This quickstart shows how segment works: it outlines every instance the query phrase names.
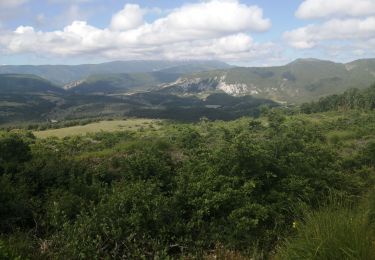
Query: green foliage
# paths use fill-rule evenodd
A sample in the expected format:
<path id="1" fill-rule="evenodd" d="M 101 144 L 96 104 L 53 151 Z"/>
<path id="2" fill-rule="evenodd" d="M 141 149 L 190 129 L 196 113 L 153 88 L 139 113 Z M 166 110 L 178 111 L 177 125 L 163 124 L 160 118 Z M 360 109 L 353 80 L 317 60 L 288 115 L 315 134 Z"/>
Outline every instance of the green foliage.
<path id="1" fill-rule="evenodd" d="M 29 145 L 19 136 L 15 134 L 5 134 L 0 140 L 0 166 L 7 168 L 11 166 L 15 166 L 18 164 L 23 163 L 31 159 L 31 153 Z"/>
<path id="2" fill-rule="evenodd" d="M 329 111 L 335 110 L 342 111 L 346 111 L 354 109 L 361 110 L 373 110 L 375 107 L 375 85 L 365 90 L 354 89 L 350 89 L 346 91 L 340 95 L 333 95 L 322 98 L 316 102 L 306 103 L 301 106 L 301 111 L 305 113 L 313 113 Z"/>
<path id="3" fill-rule="evenodd" d="M 254 119 L 244 118 L 228 122 L 219 121 L 213 122 L 205 118 L 194 124 L 164 123 L 153 129 L 144 126 L 143 131 L 98 132 L 84 136 L 38 139 L 27 133 L 3 133 L 0 137 L 3 170 L 0 177 L 0 240 L 4 249 L 1 254 L 33 259 L 160 258 L 203 257 L 218 254 L 246 257 L 257 255 L 266 258 L 285 237 L 293 233 L 293 222 L 302 218 L 306 209 L 313 212 L 326 202 L 331 194 L 338 195 L 354 203 L 374 184 L 373 144 L 375 117 L 371 114 L 351 114 L 288 115 L 287 111 L 268 109 L 265 117 Z M 331 134 L 344 131 L 356 133 L 343 137 L 337 134 L 339 141 L 332 142 Z M 334 213 L 327 213 L 331 218 Z"/>
<path id="4" fill-rule="evenodd" d="M 31 224 L 32 218 L 32 210 L 29 204 L 27 191 L 27 187 L 23 186 L 22 184 L 14 185 L 11 179 L 11 176 L 7 175 L 0 175 L 0 230 L 6 232 L 10 231 L 15 226 L 27 226 Z"/>
<path id="5" fill-rule="evenodd" d="M 362 156 L 362 162 L 366 165 L 370 166 L 371 167 L 375 167 L 375 141 L 373 141 L 368 143 L 367 143 L 366 147 L 363 149 Z"/>
<path id="6" fill-rule="evenodd" d="M 174 213 L 171 209 L 170 201 L 167 197 L 162 195 L 157 187 L 149 182 L 136 182 L 129 185 L 123 185 L 120 183 L 113 188 L 89 214 L 80 216 L 76 222 L 70 226 L 65 226 L 63 232 L 59 233 L 55 240 L 57 250 L 53 254 L 62 259 L 73 258 L 84 259 L 88 259 L 109 257 L 113 259 L 153 257 L 160 257 L 165 256 L 166 239 L 171 235 L 168 232 L 168 224 L 173 218 Z"/>

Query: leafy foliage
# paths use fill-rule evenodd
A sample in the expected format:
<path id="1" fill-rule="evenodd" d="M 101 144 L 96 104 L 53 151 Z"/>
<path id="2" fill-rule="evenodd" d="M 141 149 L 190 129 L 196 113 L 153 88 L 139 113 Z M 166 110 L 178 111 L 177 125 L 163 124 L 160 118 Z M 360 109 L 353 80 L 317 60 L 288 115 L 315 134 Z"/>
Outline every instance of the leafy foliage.
<path id="1" fill-rule="evenodd" d="M 98 133 L 85 136 L 59 138 L 36 139 L 29 133 L 17 132 L 1 133 L 0 141 L 0 255 L 15 257 L 38 259 L 154 258 L 203 257 L 219 251 L 229 255 L 253 256 L 257 253 L 267 257 L 284 238 L 293 232 L 293 222 L 302 217 L 306 209 L 317 210 L 333 193 L 355 203 L 374 183 L 373 143 L 375 139 L 373 128 L 375 121 L 373 114 L 350 114 L 286 115 L 282 110 L 266 109 L 265 116 L 258 119 L 242 118 L 231 122 L 202 120 L 194 124 L 166 123 L 156 129 L 149 128 L 133 132 Z M 343 130 L 361 133 L 332 141 L 332 131 L 338 132 Z M 361 144 L 353 147 L 353 141 Z"/>
<path id="2" fill-rule="evenodd" d="M 311 113 L 331 111 L 333 110 L 346 111 L 354 109 L 361 110 L 371 110 L 375 109 L 375 85 L 365 90 L 353 89 L 348 90 L 340 95 L 334 95 L 322 98 L 318 101 L 304 104 L 301 106 L 301 110 L 305 113 Z"/>

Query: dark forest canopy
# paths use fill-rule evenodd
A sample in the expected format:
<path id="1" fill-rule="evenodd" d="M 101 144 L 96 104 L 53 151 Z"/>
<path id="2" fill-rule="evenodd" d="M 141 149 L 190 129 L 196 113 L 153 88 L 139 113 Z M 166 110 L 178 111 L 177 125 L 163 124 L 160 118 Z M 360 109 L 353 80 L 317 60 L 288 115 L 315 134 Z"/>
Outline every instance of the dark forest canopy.
<path id="1" fill-rule="evenodd" d="M 333 95 L 322 98 L 318 101 L 304 104 L 301 106 L 301 110 L 306 113 L 310 113 L 323 112 L 334 110 L 339 111 L 345 111 L 354 109 L 361 110 L 371 110 L 375 109 L 375 83 L 373 86 L 367 89 L 362 90 L 356 89 L 351 89 L 346 91 L 340 95 Z"/>

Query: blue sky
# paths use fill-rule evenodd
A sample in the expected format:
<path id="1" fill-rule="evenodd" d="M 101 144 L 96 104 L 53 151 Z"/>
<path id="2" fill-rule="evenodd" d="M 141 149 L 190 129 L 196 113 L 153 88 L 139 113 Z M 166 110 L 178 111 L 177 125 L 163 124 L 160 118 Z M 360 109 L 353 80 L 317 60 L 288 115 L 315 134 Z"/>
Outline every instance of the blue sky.
<path id="1" fill-rule="evenodd" d="M 246 66 L 264 66 L 284 64 L 298 58 L 310 57 L 345 62 L 357 59 L 375 57 L 375 0 L 261 0 L 189 0 L 185 1 L 149 0 L 136 1 L 104 0 L 0 0 L 0 64 L 64 64 L 95 63 L 114 60 L 149 59 L 215 59 Z"/>

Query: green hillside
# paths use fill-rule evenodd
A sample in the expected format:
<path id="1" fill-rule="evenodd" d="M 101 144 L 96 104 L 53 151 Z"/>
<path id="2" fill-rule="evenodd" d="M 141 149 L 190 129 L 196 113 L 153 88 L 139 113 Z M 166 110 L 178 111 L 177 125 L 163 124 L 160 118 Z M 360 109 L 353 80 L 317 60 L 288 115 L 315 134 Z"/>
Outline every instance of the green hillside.
<path id="1" fill-rule="evenodd" d="M 59 105 L 63 103 L 65 99 L 64 94 L 64 90 L 41 78 L 33 75 L 6 74 L 4 75 L 0 75 L 0 124 L 22 122 L 28 122 L 36 120 L 46 120 L 48 114 Z"/>
<path id="2" fill-rule="evenodd" d="M 31 74 L 39 76 L 62 86 L 71 82 L 84 79 L 95 74 L 130 73 L 140 73 L 151 72 L 178 67 L 180 68 L 185 66 L 190 69 L 195 67 L 195 71 L 200 71 L 201 68 L 212 69 L 228 68 L 230 66 L 225 63 L 217 61 L 153 61 L 136 60 L 132 61 L 117 61 L 98 64 L 68 65 L 44 65 L 34 66 L 30 65 L 12 66 L 10 65 L 0 66 L 0 74 Z"/>
<path id="3" fill-rule="evenodd" d="M 74 120 L 89 118 L 139 117 L 194 121 L 202 117 L 213 119 L 231 120 L 246 115 L 258 115 L 262 104 L 276 106 L 274 102 L 301 103 L 306 101 L 317 100 L 331 94 L 340 94 L 351 88 L 366 88 L 375 81 L 375 60 L 361 60 L 346 64 L 342 64 L 318 60 L 310 59 L 306 60 L 297 60 L 285 66 L 258 68 L 242 68 L 236 67 L 224 70 L 215 70 L 183 75 L 178 73 L 179 67 L 154 72 L 134 73 L 108 73 L 89 76 L 85 81 L 78 82 L 70 88 L 64 89 L 40 77 L 26 74 L 0 74 L 0 125 L 21 123 Z M 208 64 L 200 64 L 200 69 L 207 68 Z M 197 66 L 184 64 L 185 69 Z M 348 97 L 356 93 L 349 92 Z"/>
<path id="4" fill-rule="evenodd" d="M 368 110 L 375 109 L 375 83 L 372 87 L 365 89 L 360 90 L 355 88 L 347 90 L 342 94 L 336 95 L 332 95 L 322 98 L 317 101 L 306 103 L 301 106 L 302 111 L 306 113 L 311 113 L 331 111 L 331 110 L 338 111 L 346 111 L 354 109 L 361 110 Z"/>
<path id="5" fill-rule="evenodd" d="M 89 85 L 87 89 L 78 87 L 75 91 L 66 91 L 39 77 L 30 75 L 22 75 L 9 74 L 0 76 L 0 126 L 25 125 L 45 122 L 49 125 L 51 121 L 98 119 L 118 118 L 127 117 L 171 119 L 181 121 L 196 121 L 203 117 L 211 119 L 218 119 L 229 120 L 248 115 L 255 116 L 259 114 L 261 105 L 277 106 L 273 101 L 250 97 L 234 97 L 222 94 L 202 99 L 192 96 L 185 97 L 157 92 L 136 93 L 132 95 L 106 95 L 102 93 L 95 95 L 91 95 L 95 85 Z M 126 84 L 132 91 L 139 90 L 155 83 L 167 80 L 174 80 L 176 75 L 155 72 L 144 74 L 121 74 L 93 77 L 93 82 L 98 82 L 97 78 L 105 79 L 105 83 L 112 82 L 112 87 L 119 92 L 125 91 L 120 83 Z M 103 88 L 100 83 L 97 88 Z"/>
<path id="6" fill-rule="evenodd" d="M 126 94 L 149 90 L 167 94 L 204 96 L 211 93 L 222 92 L 235 96 L 250 95 L 261 98 L 271 99 L 278 102 L 299 103 L 318 99 L 331 94 L 339 94 L 350 88 L 366 88 L 375 82 L 375 59 L 360 60 L 345 64 L 313 59 L 300 59 L 284 66 L 274 67 L 231 67 L 223 63 L 213 61 L 199 62 L 145 62 L 141 61 L 117 62 L 93 65 L 65 66 L 34 66 L 18 67 L 0 66 L 0 74 L 9 71 L 21 71 L 33 73 L 42 77 L 50 79 L 54 82 L 66 82 L 65 87 L 70 93 L 83 94 Z M 60 77 L 60 81 L 55 77 Z"/>
<path id="7" fill-rule="evenodd" d="M 234 95 L 239 95 L 250 94 L 258 97 L 267 98 L 279 101 L 297 103 L 318 99 L 324 96 L 341 93 L 350 88 L 358 87 L 365 88 L 375 82 L 375 59 L 355 61 L 347 64 L 343 64 L 313 59 L 300 59 L 284 66 L 274 67 L 242 68 L 236 67 L 230 69 L 198 73 L 184 77 L 179 82 L 168 86 L 160 91 L 171 93 L 197 93 L 219 91 L 228 93 Z"/>
<path id="8" fill-rule="evenodd" d="M 172 73 L 156 72 L 150 72 L 148 73 L 118 74 L 110 74 L 96 75 L 90 76 L 81 83 L 69 89 L 72 92 L 82 94 L 104 94 L 125 93 L 143 91 L 153 88 L 157 87 L 158 85 L 175 81 L 181 74 Z"/>
<path id="9" fill-rule="evenodd" d="M 55 93 L 62 93 L 63 90 L 50 82 L 44 79 L 34 75 L 18 74 L 0 74 L 0 93 L 17 93 L 21 94 L 32 93 L 36 94 L 37 93 L 46 93 L 50 92 Z"/>

